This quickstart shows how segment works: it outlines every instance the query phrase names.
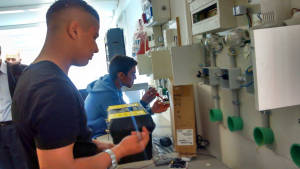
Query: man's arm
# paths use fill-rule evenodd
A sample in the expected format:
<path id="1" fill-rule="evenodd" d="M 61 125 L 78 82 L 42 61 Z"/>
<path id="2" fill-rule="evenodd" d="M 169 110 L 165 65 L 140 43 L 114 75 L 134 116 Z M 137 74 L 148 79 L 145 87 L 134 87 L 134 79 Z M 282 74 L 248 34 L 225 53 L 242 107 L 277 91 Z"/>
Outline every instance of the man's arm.
<path id="1" fill-rule="evenodd" d="M 97 147 L 101 152 L 107 150 L 105 149 L 110 149 L 114 147 L 115 145 L 113 143 L 103 142 L 101 140 L 101 142 L 95 139 L 93 140 L 92 140 L 94 144 L 96 144 Z"/>
<path id="2" fill-rule="evenodd" d="M 146 92 L 143 96 L 141 100 L 143 102 L 147 105 L 155 99 L 157 92 L 155 88 L 150 87 L 149 90 L 146 91 Z"/>
<path id="3" fill-rule="evenodd" d="M 149 89 L 143 96 L 140 102 L 143 107 L 152 115 L 155 113 L 159 113 L 164 112 L 168 109 L 170 105 L 163 102 L 159 100 L 156 100 L 152 107 L 148 107 L 148 104 L 154 100 L 158 93 L 157 92 L 155 88 L 149 88 Z"/>
<path id="4" fill-rule="evenodd" d="M 93 156 L 75 159 L 74 159 L 73 155 L 73 151 L 74 143 L 60 148 L 48 150 L 42 150 L 37 148 L 37 154 L 39 162 L 40 169 L 107 169 L 111 164 L 111 159 L 108 153 L 103 152 Z M 144 150 L 149 140 L 149 134 L 146 128 L 144 126 L 143 131 L 140 133 L 133 132 L 130 136 L 125 137 L 120 143 L 111 149 L 114 153 L 118 161 L 122 157 L 138 153 Z"/>
<path id="5" fill-rule="evenodd" d="M 61 148 L 46 150 L 37 149 L 37 153 L 39 161 L 40 169 L 74 169 L 95 168 L 104 169 L 108 168 L 109 165 L 110 167 L 111 161 L 109 155 L 106 153 L 101 153 L 94 156 L 76 159 L 73 158 L 73 150 L 74 144 L 72 144 Z M 119 151 L 114 150 L 117 152 Z"/>

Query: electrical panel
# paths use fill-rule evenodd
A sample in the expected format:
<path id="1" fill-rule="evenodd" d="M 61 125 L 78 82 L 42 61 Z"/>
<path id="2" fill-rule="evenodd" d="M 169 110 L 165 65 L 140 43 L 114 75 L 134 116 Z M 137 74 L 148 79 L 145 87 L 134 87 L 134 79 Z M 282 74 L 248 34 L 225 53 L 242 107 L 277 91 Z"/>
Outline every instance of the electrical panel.
<path id="1" fill-rule="evenodd" d="M 192 84 L 199 81 L 196 75 L 200 65 L 204 65 L 204 58 L 205 54 L 203 46 L 199 44 L 195 45 L 191 45 L 178 47 L 172 47 L 171 49 L 167 48 L 158 50 L 152 50 L 148 53 L 150 60 L 144 55 L 138 55 L 138 63 L 139 61 L 138 68 L 139 72 L 147 72 L 152 71 L 153 75 L 153 79 L 157 80 L 162 79 L 172 79 L 173 85 L 177 86 L 180 85 Z M 152 69 L 150 70 L 148 63 L 152 65 Z"/>
<path id="2" fill-rule="evenodd" d="M 161 25 L 165 23 L 170 20 L 170 1 L 168 0 L 147 0 L 144 4 L 142 17 L 145 24 L 147 26 Z"/>
<path id="3" fill-rule="evenodd" d="M 220 86 L 223 88 L 232 90 L 237 89 L 239 89 L 241 86 L 241 81 L 239 79 L 240 75 L 241 77 L 241 72 L 240 68 L 221 68 L 220 73 L 222 73 L 218 76 L 220 76 Z"/>
<path id="4" fill-rule="evenodd" d="M 165 29 L 163 32 L 163 38 L 165 47 L 170 47 L 177 46 L 177 29 Z"/>
<path id="5" fill-rule="evenodd" d="M 162 50 L 152 51 L 148 54 L 151 56 L 152 64 L 153 78 L 156 80 L 166 78 L 166 79 L 171 78 L 172 78 L 172 68 L 171 55 L 170 50 L 166 49 Z"/>
<path id="6" fill-rule="evenodd" d="M 137 67 L 139 75 L 148 75 L 152 74 L 152 61 L 149 55 L 147 54 L 138 54 L 137 57 L 137 63 L 138 61 Z"/>
<path id="7" fill-rule="evenodd" d="M 111 28 L 113 29 L 109 29 L 106 35 L 105 40 L 106 52 L 107 62 L 109 62 L 114 56 L 119 55 L 126 55 L 125 46 L 123 31 L 122 29 L 118 28 Z"/>
<path id="8" fill-rule="evenodd" d="M 233 0 L 196 0 L 191 3 L 190 2 L 190 7 L 192 22 L 192 34 L 195 35 L 207 32 L 215 32 L 231 28 L 236 26 L 236 19 L 233 15 L 232 8 L 233 10 L 234 4 Z"/>
<path id="9" fill-rule="evenodd" d="M 172 47 L 171 50 L 172 72 L 173 84 L 176 85 L 183 85 L 192 84 L 198 82 L 199 82 L 199 80 L 196 75 L 198 70 L 199 70 L 199 66 L 203 65 L 205 62 L 204 63 L 204 58 L 205 54 L 203 45 L 198 44 L 194 44 L 196 45 L 192 45 L 177 47 Z"/>

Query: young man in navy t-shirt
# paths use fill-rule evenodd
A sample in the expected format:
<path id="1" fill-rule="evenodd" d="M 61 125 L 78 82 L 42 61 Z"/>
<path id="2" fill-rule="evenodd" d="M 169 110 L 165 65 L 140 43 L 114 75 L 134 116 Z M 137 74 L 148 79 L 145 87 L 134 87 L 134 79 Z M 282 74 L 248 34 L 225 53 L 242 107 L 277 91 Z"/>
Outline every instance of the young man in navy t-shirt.
<path id="1" fill-rule="evenodd" d="M 96 11 L 92 7 L 82 0 L 58 0 L 48 9 L 46 17 L 47 25 L 47 34 L 45 43 L 39 55 L 35 60 L 22 74 L 17 85 L 13 99 L 12 108 L 13 119 L 16 124 L 23 145 L 26 153 L 27 161 L 31 169 L 75 169 L 84 168 L 84 169 L 116 167 L 117 161 L 122 157 L 138 153 L 143 151 L 149 140 L 149 134 L 145 127 L 141 133 L 135 133 L 125 138 L 116 146 L 91 140 L 91 133 L 87 126 L 85 114 L 83 105 L 83 101 L 76 88 L 67 76 L 69 69 L 71 65 L 82 66 L 86 65 L 93 55 L 99 51 L 96 42 L 99 29 L 99 17 Z"/>

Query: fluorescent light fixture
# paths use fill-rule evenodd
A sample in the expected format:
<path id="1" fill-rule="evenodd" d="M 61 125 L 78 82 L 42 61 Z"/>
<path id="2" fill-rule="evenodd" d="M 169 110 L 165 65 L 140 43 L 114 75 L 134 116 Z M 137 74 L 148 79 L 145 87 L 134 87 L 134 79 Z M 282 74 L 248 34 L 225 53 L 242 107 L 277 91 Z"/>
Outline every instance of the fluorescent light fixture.
<path id="1" fill-rule="evenodd" d="M 25 10 L 11 10 L 9 11 L 0 11 L 0 14 L 6 14 L 19 13 L 25 12 Z"/>
<path id="2" fill-rule="evenodd" d="M 49 7 L 45 7 L 41 8 L 37 8 L 25 10 L 27 11 L 34 12 L 38 11 L 47 10 L 48 8 Z"/>

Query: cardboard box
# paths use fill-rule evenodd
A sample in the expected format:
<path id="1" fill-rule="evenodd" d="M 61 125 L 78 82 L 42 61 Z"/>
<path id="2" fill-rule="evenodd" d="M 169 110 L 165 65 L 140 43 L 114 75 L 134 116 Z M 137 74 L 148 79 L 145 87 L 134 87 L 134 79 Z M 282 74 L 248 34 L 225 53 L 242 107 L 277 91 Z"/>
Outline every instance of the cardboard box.
<path id="1" fill-rule="evenodd" d="M 175 150 L 182 156 L 196 156 L 197 151 L 196 136 L 196 121 L 194 97 L 194 92 L 193 85 L 189 85 L 175 86 L 169 85 L 170 99 L 171 115 L 172 131 L 174 140 Z"/>

